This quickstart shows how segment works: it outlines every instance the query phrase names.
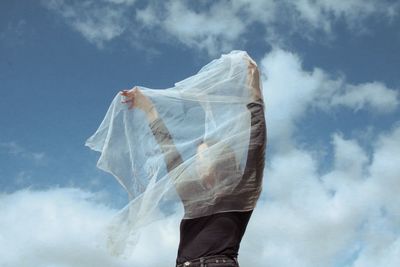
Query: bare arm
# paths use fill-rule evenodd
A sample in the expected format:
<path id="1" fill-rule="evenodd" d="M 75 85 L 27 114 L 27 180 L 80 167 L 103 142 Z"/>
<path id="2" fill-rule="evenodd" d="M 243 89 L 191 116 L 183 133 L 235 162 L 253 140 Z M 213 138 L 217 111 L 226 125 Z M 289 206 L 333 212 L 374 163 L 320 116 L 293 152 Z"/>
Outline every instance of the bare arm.
<path id="1" fill-rule="evenodd" d="M 123 90 L 119 93 L 126 98 L 125 99 L 122 103 L 128 104 L 128 108 L 131 109 L 135 107 L 140 109 L 145 112 L 149 123 L 150 123 L 156 120 L 159 116 L 157 111 L 151 100 L 141 92 L 139 88 L 135 86 L 135 87 L 129 90 Z"/>
<path id="2" fill-rule="evenodd" d="M 262 90 L 260 80 L 260 75 L 259 70 L 255 62 L 250 59 L 251 58 L 246 58 L 248 65 L 247 86 L 249 87 L 252 98 L 253 101 L 257 102 L 263 99 Z"/>

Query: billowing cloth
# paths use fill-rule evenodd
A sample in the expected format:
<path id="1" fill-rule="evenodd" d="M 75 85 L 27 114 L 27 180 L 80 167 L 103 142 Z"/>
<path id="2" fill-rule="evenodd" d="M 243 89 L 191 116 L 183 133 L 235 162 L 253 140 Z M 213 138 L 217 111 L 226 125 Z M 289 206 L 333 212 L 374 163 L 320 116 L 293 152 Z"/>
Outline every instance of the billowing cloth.
<path id="1" fill-rule="evenodd" d="M 250 139 L 251 127 L 251 115 L 247 105 L 254 101 L 249 74 L 249 60 L 256 64 L 245 51 L 234 50 L 212 61 L 200 69 L 198 73 L 177 83 L 173 87 L 160 90 L 137 86 L 145 96 L 150 99 L 158 113 L 158 118 L 150 122 L 144 111 L 138 108 L 128 109 L 126 104 L 120 103 L 125 98 L 118 93 L 111 104 L 99 128 L 86 142 L 87 146 L 102 153 L 96 165 L 101 169 L 112 174 L 127 191 L 130 199 L 130 203 L 114 217 L 108 228 L 108 244 L 113 254 L 122 254 L 130 251 L 136 240 L 135 235 L 142 226 L 175 212 L 178 207 L 184 205 L 184 219 L 196 218 L 217 213 L 232 211 L 251 211 L 255 206 L 261 190 L 261 179 L 254 179 L 255 175 L 246 175 L 246 180 L 242 179 L 249 150 L 261 144 L 252 144 Z"/>

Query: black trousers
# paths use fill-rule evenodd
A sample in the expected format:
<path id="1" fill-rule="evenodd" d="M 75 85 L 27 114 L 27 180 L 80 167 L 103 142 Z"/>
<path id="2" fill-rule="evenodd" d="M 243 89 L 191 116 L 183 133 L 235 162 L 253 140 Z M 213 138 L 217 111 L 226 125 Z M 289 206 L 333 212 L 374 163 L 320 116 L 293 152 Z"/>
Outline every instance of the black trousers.
<path id="1" fill-rule="evenodd" d="M 180 264 L 177 264 L 176 267 L 240 267 L 236 258 L 232 258 L 224 255 L 212 255 L 214 256 L 199 257 L 201 258 L 191 260 Z"/>

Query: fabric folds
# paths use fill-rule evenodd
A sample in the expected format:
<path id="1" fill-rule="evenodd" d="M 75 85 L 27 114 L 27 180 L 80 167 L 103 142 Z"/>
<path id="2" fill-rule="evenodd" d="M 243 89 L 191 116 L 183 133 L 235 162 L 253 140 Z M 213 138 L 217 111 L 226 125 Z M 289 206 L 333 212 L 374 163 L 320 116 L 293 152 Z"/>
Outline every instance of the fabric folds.
<path id="1" fill-rule="evenodd" d="M 151 222 L 174 213 L 180 207 L 184 207 L 184 218 L 189 219 L 222 212 L 235 211 L 246 211 L 254 208 L 261 190 L 261 179 L 256 179 L 255 174 L 243 176 L 249 151 L 263 144 L 250 138 L 252 127 L 249 104 L 254 103 L 264 105 L 263 99 L 254 99 L 251 77 L 249 73 L 249 62 L 255 63 L 245 51 L 235 50 L 212 61 L 203 67 L 194 75 L 176 83 L 171 88 L 153 89 L 142 86 L 137 86 L 143 94 L 150 99 L 158 113 L 157 119 L 149 122 L 143 110 L 135 108 L 131 109 L 121 103 L 123 96 L 116 94 L 102 122 L 96 132 L 87 140 L 85 145 L 101 153 L 96 166 L 113 175 L 128 193 L 130 201 L 111 221 L 107 233 L 109 247 L 113 254 L 119 255 L 131 250 L 136 241 L 135 234 L 144 226 Z"/>

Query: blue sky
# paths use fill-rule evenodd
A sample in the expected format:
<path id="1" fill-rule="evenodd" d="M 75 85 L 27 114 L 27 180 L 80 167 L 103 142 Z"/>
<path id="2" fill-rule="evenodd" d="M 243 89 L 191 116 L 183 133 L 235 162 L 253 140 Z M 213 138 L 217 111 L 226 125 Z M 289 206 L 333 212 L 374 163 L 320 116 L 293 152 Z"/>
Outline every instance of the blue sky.
<path id="1" fill-rule="evenodd" d="M 398 1 L 353 0 L 338 2 L 331 0 L 303 1 L 141 1 L 137 0 L 65 1 L 19 1 L 3 0 L 0 5 L 0 166 L 0 203 L 6 215 L 1 223 L 0 237 L 7 240 L 6 229 L 18 232 L 54 220 L 64 226 L 76 224 L 58 210 L 65 206 L 85 225 L 96 220 L 105 222 L 112 212 L 126 204 L 126 194 L 113 177 L 97 169 L 95 165 L 99 155 L 84 146 L 85 141 L 97 128 L 114 96 L 119 90 L 139 85 L 159 89 L 171 87 L 174 83 L 194 74 L 211 60 L 234 49 L 246 50 L 258 63 L 262 73 L 269 138 L 264 192 L 259 210 L 252 219 L 248 233 L 243 242 L 243 264 L 255 266 L 352 266 L 397 266 L 400 248 L 400 211 L 395 204 L 400 202 L 397 193 L 400 189 L 398 147 L 400 140 L 399 112 L 400 24 L 400 5 Z M 67 258 L 39 259 L 34 252 L 44 243 L 58 246 L 59 231 L 55 230 L 49 238 L 25 247 L 23 252 L 39 266 L 79 266 Z M 177 244 L 176 234 L 179 220 L 178 215 L 170 220 L 163 240 L 164 256 L 173 263 Z M 142 257 L 154 244 L 149 237 L 127 262 L 104 257 L 103 261 L 120 267 L 129 264 L 156 265 Z M 82 238 L 73 226 L 64 232 L 72 237 L 69 244 L 77 244 L 90 255 L 101 253 L 87 245 L 97 228 Z M 256 238 L 261 245 L 257 255 L 262 255 L 266 265 L 254 265 L 251 259 Z M 15 219 L 25 220 L 24 212 L 33 208 L 38 215 L 31 223 L 13 223 Z M 5 266 L 25 266 L 10 254 L 3 256 Z M 327 248 L 318 232 L 330 234 L 333 240 Z M 53 202 L 54 213 L 42 212 L 41 207 Z M 14 248 L 19 247 L 25 240 L 15 237 Z M 68 248 L 60 248 L 59 255 L 69 254 Z M 276 229 L 274 222 L 282 225 L 283 229 Z M 297 217 L 298 225 L 290 224 Z"/>

